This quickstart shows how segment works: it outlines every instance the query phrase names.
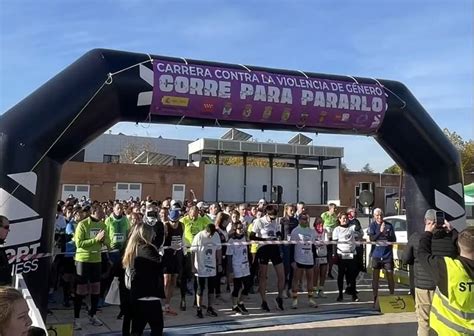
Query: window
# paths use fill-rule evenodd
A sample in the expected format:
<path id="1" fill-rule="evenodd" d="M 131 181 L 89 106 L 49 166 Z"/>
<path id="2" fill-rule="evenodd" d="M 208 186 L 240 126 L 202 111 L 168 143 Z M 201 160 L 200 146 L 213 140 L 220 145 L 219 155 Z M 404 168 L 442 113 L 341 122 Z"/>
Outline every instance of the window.
<path id="1" fill-rule="evenodd" d="M 141 196 L 142 190 L 142 185 L 139 183 L 131 183 L 121 182 L 116 184 L 115 195 L 115 199 L 121 200 L 127 200 L 131 197 L 134 199 L 138 198 L 137 197 L 141 199 L 142 195 Z"/>
<path id="2" fill-rule="evenodd" d="M 103 162 L 106 163 L 119 163 L 120 161 L 120 155 L 104 154 L 103 157 Z"/>
<path id="3" fill-rule="evenodd" d="M 141 189 L 141 185 L 139 184 L 130 184 L 129 187 L 130 190 L 139 190 Z"/>
<path id="4" fill-rule="evenodd" d="M 182 202 L 184 201 L 185 197 L 185 190 L 186 188 L 185 184 L 173 184 L 172 187 L 172 199 L 181 201 Z"/>
<path id="5" fill-rule="evenodd" d="M 79 199 L 83 197 L 84 196 L 87 198 L 91 197 L 90 196 L 89 192 L 90 190 L 90 186 L 88 185 L 82 185 L 64 184 L 62 187 L 62 191 L 61 198 L 62 200 L 66 200 L 69 196 L 69 195 L 73 195 L 74 197 Z"/>

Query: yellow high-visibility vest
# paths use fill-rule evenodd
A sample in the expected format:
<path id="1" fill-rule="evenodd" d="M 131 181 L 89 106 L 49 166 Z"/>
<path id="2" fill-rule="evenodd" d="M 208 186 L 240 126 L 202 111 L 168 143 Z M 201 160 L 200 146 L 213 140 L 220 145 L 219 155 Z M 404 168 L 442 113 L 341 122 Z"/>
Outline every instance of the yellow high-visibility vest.
<path id="1" fill-rule="evenodd" d="M 470 336 L 474 335 L 474 281 L 468 274 L 459 260 L 446 257 L 444 259 L 446 264 L 448 279 L 447 287 L 448 289 L 448 296 L 443 295 L 437 286 L 433 299 L 429 321 L 430 327 L 434 330 L 441 336 Z"/>

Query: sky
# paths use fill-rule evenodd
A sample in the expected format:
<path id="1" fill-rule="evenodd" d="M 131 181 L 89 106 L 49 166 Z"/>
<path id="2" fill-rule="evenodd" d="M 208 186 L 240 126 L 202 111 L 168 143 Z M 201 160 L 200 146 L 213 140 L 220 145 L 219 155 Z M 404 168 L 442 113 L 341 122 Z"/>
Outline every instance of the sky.
<path id="1" fill-rule="evenodd" d="M 328 0 L 194 1 L 86 0 L 74 1 L 0 0 L 0 114 L 5 112 L 89 50 L 95 48 L 107 48 L 186 58 L 333 74 L 396 80 L 405 84 L 424 107 L 439 126 L 456 132 L 466 140 L 473 139 L 474 116 L 473 79 L 473 0 L 357 0 Z M 350 170 L 359 171 L 367 162 L 378 173 L 395 163 L 371 137 L 325 134 L 303 133 L 313 139 L 313 145 L 345 147 L 343 161 Z M 214 128 L 188 127 L 177 125 L 119 123 L 110 129 L 111 133 L 192 140 L 203 137 L 221 137 L 228 129 Z M 288 142 L 297 132 L 244 130 L 260 141 Z"/>

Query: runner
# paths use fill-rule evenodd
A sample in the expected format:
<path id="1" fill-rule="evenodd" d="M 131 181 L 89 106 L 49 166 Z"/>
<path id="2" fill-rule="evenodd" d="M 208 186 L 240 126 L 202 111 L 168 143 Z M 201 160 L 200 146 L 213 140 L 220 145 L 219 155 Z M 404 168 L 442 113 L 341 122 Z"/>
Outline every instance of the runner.
<path id="1" fill-rule="evenodd" d="M 179 222 L 180 214 L 180 210 L 170 210 L 168 217 L 168 221 L 165 222 L 165 236 L 163 262 L 164 281 L 166 298 L 165 301 L 165 307 L 164 311 L 166 315 L 176 316 L 177 312 L 170 307 L 170 303 L 173 295 L 173 291 L 175 287 L 178 274 L 180 274 L 184 259 L 183 248 L 184 243 L 183 238 L 184 231 L 181 223 Z M 187 294 L 184 291 L 184 296 Z M 182 300 L 183 298 L 183 292 L 182 294 Z"/>
<path id="2" fill-rule="evenodd" d="M 337 281 L 339 293 L 337 300 L 338 302 L 343 301 L 343 294 L 344 276 L 351 290 L 352 301 L 356 302 L 360 301 L 356 293 L 356 277 L 358 265 L 356 257 L 356 245 L 355 243 L 357 234 L 355 231 L 355 226 L 349 226 L 347 215 L 344 213 L 340 213 L 337 217 L 340 225 L 336 227 L 333 232 L 333 240 L 338 242 L 333 256 L 337 256 L 338 270 L 338 274 Z"/>
<path id="3" fill-rule="evenodd" d="M 292 203 L 288 203 L 284 205 L 284 217 L 280 218 L 280 224 L 282 231 L 283 236 L 283 240 L 288 241 L 291 239 L 291 233 L 298 225 L 298 220 L 295 216 L 296 207 Z M 291 245 L 280 245 L 280 250 L 283 257 L 284 268 L 285 274 L 285 285 L 287 289 L 283 294 L 285 298 L 291 297 L 293 274 L 294 269 L 291 267 L 290 254 Z"/>
<path id="4" fill-rule="evenodd" d="M 74 330 L 82 330 L 79 320 L 83 297 L 90 294 L 91 298 L 91 307 L 89 313 L 90 319 L 90 323 L 95 326 L 102 326 L 103 324 L 96 316 L 97 308 L 100 292 L 101 262 L 101 250 L 103 245 L 108 246 L 110 245 L 109 239 L 106 233 L 106 227 L 102 220 L 99 219 L 103 217 L 103 209 L 99 206 L 91 206 L 91 216 L 78 223 L 74 238 L 76 246 L 76 250 L 75 259 L 76 263 L 77 285 L 74 306 Z"/>
<path id="5" fill-rule="evenodd" d="M 263 245 L 258 249 L 257 256 L 259 263 L 259 291 L 261 296 L 262 302 L 261 306 L 262 310 L 269 312 L 270 310 L 266 297 L 266 287 L 268 264 L 271 260 L 277 274 L 278 290 L 278 295 L 275 302 L 279 310 L 284 310 L 283 303 L 283 292 L 285 283 L 284 278 L 284 272 L 280 250 L 278 245 Z M 277 215 L 277 211 L 273 206 L 269 205 L 265 208 L 266 215 L 254 221 L 253 230 L 250 237 L 251 240 L 266 241 L 278 241 L 282 236 L 281 231 L 276 222 Z"/>
<path id="6" fill-rule="evenodd" d="M 324 287 L 327 274 L 327 262 L 328 258 L 327 256 L 328 252 L 326 243 L 328 242 L 328 238 L 327 233 L 324 228 L 322 219 L 319 217 L 315 219 L 314 227 L 316 234 L 315 257 L 313 280 L 313 288 L 315 293 L 316 291 L 316 296 L 320 298 L 324 298 L 328 297 L 324 294 Z"/>
<path id="7" fill-rule="evenodd" d="M 199 216 L 199 209 L 195 206 L 191 206 L 187 215 L 180 219 L 180 221 L 183 225 L 184 231 L 184 240 L 186 248 L 190 248 L 195 235 L 206 228 L 206 225 L 210 223 L 211 220 L 206 216 L 205 217 Z M 194 279 L 194 295 L 196 295 L 197 287 L 197 283 L 196 279 L 192 275 L 192 263 L 191 254 L 189 253 L 185 255 L 183 269 L 180 280 L 182 288 L 181 290 L 183 294 L 183 286 L 187 292 L 187 284 L 189 280 Z M 180 309 L 185 312 L 186 309 L 186 304 L 185 297 L 182 296 L 182 299 L 180 305 Z"/>
<path id="8" fill-rule="evenodd" d="M 238 223 L 231 237 L 228 241 L 229 245 L 226 252 L 227 258 L 227 266 L 228 272 L 233 274 L 233 285 L 234 285 L 232 293 L 232 311 L 239 315 L 248 314 L 248 311 L 244 304 L 244 298 L 248 295 L 251 284 L 250 271 L 248 255 L 249 246 L 241 243 L 246 243 L 245 229 L 243 223 Z"/>
<path id="9" fill-rule="evenodd" d="M 298 243 L 291 245 L 290 255 L 291 265 L 294 270 L 294 280 L 292 290 L 292 299 L 293 297 L 292 308 L 295 309 L 298 307 L 298 283 L 302 280 L 303 274 L 306 276 L 306 283 L 308 294 L 308 300 L 309 306 L 315 308 L 318 306 L 316 302 L 313 298 L 313 272 L 314 262 L 313 247 L 316 240 L 316 233 L 314 229 L 309 226 L 309 218 L 307 214 L 301 213 L 299 216 L 299 224 L 291 233 L 291 241 Z"/>
<path id="10" fill-rule="evenodd" d="M 191 248 L 193 264 L 193 271 L 197 279 L 198 286 L 196 295 L 197 311 L 197 318 L 203 318 L 202 307 L 202 297 L 207 283 L 208 304 L 207 309 L 207 315 L 215 317 L 217 313 L 212 306 L 217 272 L 222 272 L 222 264 L 221 243 L 214 224 L 208 224 L 205 229 L 198 233 L 193 239 Z"/>
<path id="11" fill-rule="evenodd" d="M 332 203 L 328 203 L 328 210 L 320 215 L 323 221 L 325 229 L 328 235 L 329 240 L 332 240 L 332 232 L 338 224 L 337 216 L 335 210 L 336 212 L 336 204 Z M 335 279 L 332 275 L 332 270 L 333 262 L 332 255 L 335 254 L 334 245 L 327 245 L 328 255 L 328 277 L 331 279 Z"/>

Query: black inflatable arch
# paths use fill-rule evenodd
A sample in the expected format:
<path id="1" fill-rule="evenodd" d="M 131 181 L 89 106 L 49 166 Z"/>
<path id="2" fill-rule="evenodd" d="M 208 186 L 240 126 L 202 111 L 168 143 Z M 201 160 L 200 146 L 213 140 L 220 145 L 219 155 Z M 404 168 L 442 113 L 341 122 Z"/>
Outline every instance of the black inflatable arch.
<path id="1" fill-rule="evenodd" d="M 38 306 L 45 314 L 47 304 L 48 272 L 50 257 L 35 258 L 51 253 L 54 228 L 54 212 L 62 164 L 96 137 L 119 121 L 165 123 L 192 125 L 287 130 L 372 135 L 408 175 L 406 200 L 409 232 L 423 230 L 423 215 L 427 208 L 439 208 L 460 229 L 465 226 L 465 219 L 462 178 L 459 154 L 421 105 L 403 84 L 393 81 L 309 73 L 216 63 L 110 50 L 97 49 L 90 51 L 0 117 L 0 214 L 10 216 L 13 240 L 8 248 L 25 277 Z"/>

